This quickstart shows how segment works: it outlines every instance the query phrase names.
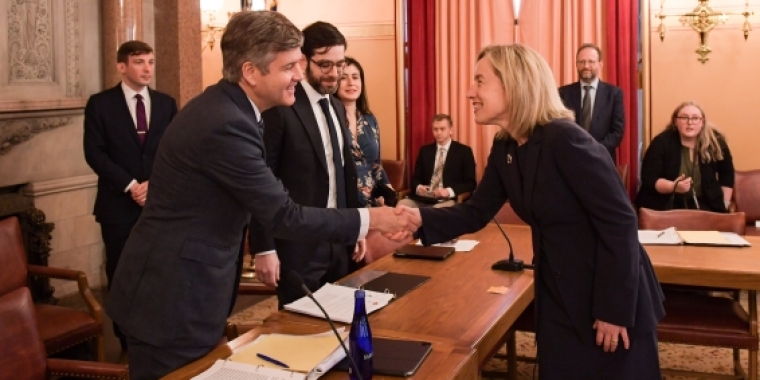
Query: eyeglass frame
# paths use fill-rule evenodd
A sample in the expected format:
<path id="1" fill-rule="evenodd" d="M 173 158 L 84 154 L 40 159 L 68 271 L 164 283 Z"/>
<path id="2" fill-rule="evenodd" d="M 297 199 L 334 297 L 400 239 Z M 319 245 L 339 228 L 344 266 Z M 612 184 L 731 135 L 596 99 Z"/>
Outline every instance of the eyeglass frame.
<path id="1" fill-rule="evenodd" d="M 345 69 L 347 65 L 347 62 L 345 58 L 343 60 L 336 62 L 330 61 L 328 60 L 316 61 L 311 58 L 308 58 L 309 61 L 317 65 L 322 74 L 327 74 L 332 72 L 333 68 L 337 69 L 338 74 L 341 74 Z M 324 68 L 321 64 L 329 64 L 329 68 Z"/>
<path id="2" fill-rule="evenodd" d="M 697 124 L 705 119 L 703 118 L 705 117 L 697 117 L 681 116 L 677 116 L 676 119 L 677 119 L 688 124 Z"/>
<path id="3" fill-rule="evenodd" d="M 600 62 L 601 61 L 595 60 L 576 60 L 576 65 L 580 67 L 583 67 L 587 65 L 587 64 L 590 66 L 594 66 Z"/>

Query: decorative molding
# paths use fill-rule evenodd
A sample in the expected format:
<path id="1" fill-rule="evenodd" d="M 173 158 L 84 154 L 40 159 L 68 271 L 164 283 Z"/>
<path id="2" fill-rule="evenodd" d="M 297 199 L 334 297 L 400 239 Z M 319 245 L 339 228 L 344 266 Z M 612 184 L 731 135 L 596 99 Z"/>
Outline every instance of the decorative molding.
<path id="1" fill-rule="evenodd" d="M 50 0 L 17 0 L 12 2 L 8 14 L 8 40 L 10 64 L 10 83 L 47 83 L 54 82 L 53 51 L 52 5 Z"/>
<path id="2" fill-rule="evenodd" d="M 386 37 L 394 38 L 396 31 L 396 26 L 392 23 L 384 23 L 382 24 L 356 24 L 336 25 L 346 38 L 355 39 Z"/>
<path id="3" fill-rule="evenodd" d="M 79 176 L 53 180 L 42 181 L 30 183 L 24 186 L 20 191 L 23 196 L 36 197 L 58 193 L 68 192 L 76 190 L 95 187 L 97 186 L 98 176 L 94 174 Z"/>
<path id="4" fill-rule="evenodd" d="M 72 119 L 71 117 L 51 117 L 47 118 L 35 118 L 17 119 L 0 121 L 0 156 L 4 155 L 14 146 L 29 140 L 40 133 L 70 124 Z"/>
<path id="5" fill-rule="evenodd" d="M 67 76 L 66 81 L 66 98 L 79 98 L 82 94 L 80 80 L 80 72 L 79 68 L 80 64 L 79 56 L 80 36 L 79 0 L 65 0 L 66 26 L 66 72 Z"/>

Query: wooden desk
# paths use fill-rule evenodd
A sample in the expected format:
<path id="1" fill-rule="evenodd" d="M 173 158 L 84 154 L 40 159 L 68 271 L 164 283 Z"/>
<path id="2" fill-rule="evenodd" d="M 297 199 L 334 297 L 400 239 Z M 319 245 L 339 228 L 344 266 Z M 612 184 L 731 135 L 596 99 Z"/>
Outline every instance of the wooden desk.
<path id="1" fill-rule="evenodd" d="M 483 365 L 499 347 L 511 325 L 533 299 L 533 271 L 513 273 L 495 271 L 490 268 L 494 262 L 508 257 L 509 250 L 506 242 L 494 224 L 475 234 L 462 236 L 462 239 L 475 239 L 481 242 L 470 252 L 457 252 L 444 261 L 433 261 L 396 258 L 389 254 L 348 277 L 349 280 L 368 271 L 374 270 L 430 276 L 430 280 L 416 289 L 391 303 L 386 307 L 370 315 L 372 331 L 393 337 L 431 341 L 476 349 L 479 366 Z M 506 226 L 515 250 L 521 256 L 529 260 L 532 256 L 530 229 L 526 226 Z M 291 322 L 324 325 L 324 320 L 282 311 L 268 318 L 265 323 Z M 509 286 L 509 291 L 503 295 L 486 293 L 490 286 Z"/>
<path id="2" fill-rule="evenodd" d="M 750 290 L 760 290 L 760 236 L 743 236 L 753 246 L 749 247 L 710 247 L 685 245 L 671 246 L 648 245 L 644 246 L 652 262 L 660 282 L 665 283 L 706 286 Z"/>
<path id="3" fill-rule="evenodd" d="M 462 380 L 479 380 L 475 350 L 438 343 L 433 343 L 432 351 L 419 368 L 415 375 L 404 379 L 439 379 Z M 189 379 L 201 373 L 213 365 L 216 360 L 227 358 L 246 344 L 256 339 L 259 335 L 268 333 L 305 334 L 325 332 L 325 327 L 298 323 L 280 323 L 267 326 L 260 326 L 249 331 L 225 345 L 219 347 L 204 357 L 184 367 L 179 369 L 164 377 L 165 380 L 184 380 Z M 348 379 L 348 372 L 331 371 L 321 378 L 331 380 L 337 380 Z M 383 376 L 375 375 L 372 379 L 388 380 L 401 378 L 389 376 Z M 375 336 L 383 336 L 376 333 Z"/>

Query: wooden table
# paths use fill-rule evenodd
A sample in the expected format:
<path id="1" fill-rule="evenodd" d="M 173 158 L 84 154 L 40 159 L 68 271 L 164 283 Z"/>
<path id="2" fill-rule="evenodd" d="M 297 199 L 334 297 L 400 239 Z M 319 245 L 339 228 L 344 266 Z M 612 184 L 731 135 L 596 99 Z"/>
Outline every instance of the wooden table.
<path id="1" fill-rule="evenodd" d="M 414 375 L 403 379 L 479 380 L 475 351 L 471 349 L 438 343 L 433 343 L 431 352 Z M 189 379 L 201 373 L 213 365 L 216 360 L 227 358 L 262 334 L 269 333 L 302 334 L 311 334 L 324 332 L 326 327 L 307 324 L 293 323 L 278 323 L 254 328 L 227 344 L 217 348 L 202 358 L 165 376 L 164 380 L 184 380 Z M 348 372 L 330 371 L 320 379 L 333 380 L 348 379 Z M 398 377 L 375 375 L 373 380 L 381 380 L 402 379 Z M 376 336 L 384 336 L 375 332 Z"/>
<path id="2" fill-rule="evenodd" d="M 430 276 L 430 280 L 382 309 L 370 315 L 370 324 L 373 332 L 391 337 L 422 340 L 475 349 L 479 367 L 485 364 L 504 341 L 505 335 L 512 324 L 533 299 L 533 272 L 529 271 L 515 273 L 495 271 L 490 268 L 494 262 L 508 257 L 509 250 L 506 242 L 494 224 L 475 234 L 462 236 L 462 239 L 474 239 L 480 242 L 471 252 L 458 252 L 443 261 L 418 260 L 399 258 L 388 255 L 349 276 L 348 281 L 369 271 L 383 271 Z M 508 230 L 516 253 L 529 260 L 532 256 L 530 230 L 527 226 L 509 226 Z M 264 324 L 286 322 L 325 325 L 323 320 L 285 311 L 281 311 L 269 317 Z M 493 286 L 505 286 L 509 288 L 506 294 L 491 294 L 486 291 Z"/>

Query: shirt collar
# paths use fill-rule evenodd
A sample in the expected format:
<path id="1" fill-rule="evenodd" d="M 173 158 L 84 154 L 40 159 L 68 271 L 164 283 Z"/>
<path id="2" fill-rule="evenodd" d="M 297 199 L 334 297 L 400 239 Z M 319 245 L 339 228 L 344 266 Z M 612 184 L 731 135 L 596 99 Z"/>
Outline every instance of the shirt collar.
<path id="1" fill-rule="evenodd" d="M 256 119 L 256 122 L 259 123 L 261 122 L 261 113 L 253 101 L 249 98 L 248 99 L 251 104 L 253 108 Z"/>
<path id="2" fill-rule="evenodd" d="M 121 87 L 124 93 L 126 98 L 131 100 L 136 96 L 134 95 L 140 94 L 143 98 L 144 99 L 149 99 L 149 94 L 148 87 L 146 86 L 139 92 L 137 92 L 131 88 L 122 81 L 121 83 Z"/>
<path id="3" fill-rule="evenodd" d="M 329 95 L 325 94 L 325 95 L 321 94 L 315 89 L 310 85 L 306 79 L 304 79 L 300 82 L 303 87 L 309 99 L 310 104 L 316 104 L 322 99 L 329 99 Z"/>
<path id="4" fill-rule="evenodd" d="M 599 77 L 597 76 L 591 83 L 587 83 L 582 81 L 580 82 L 582 91 L 584 86 L 590 85 L 594 91 L 595 90 L 598 89 L 598 85 L 600 81 Z"/>
<path id="5" fill-rule="evenodd" d="M 446 144 L 442 145 L 441 145 L 436 142 L 436 146 L 437 150 L 440 150 L 440 148 L 444 148 L 446 152 L 447 151 L 448 151 L 451 145 L 453 139 L 451 138 L 449 138 Z"/>

